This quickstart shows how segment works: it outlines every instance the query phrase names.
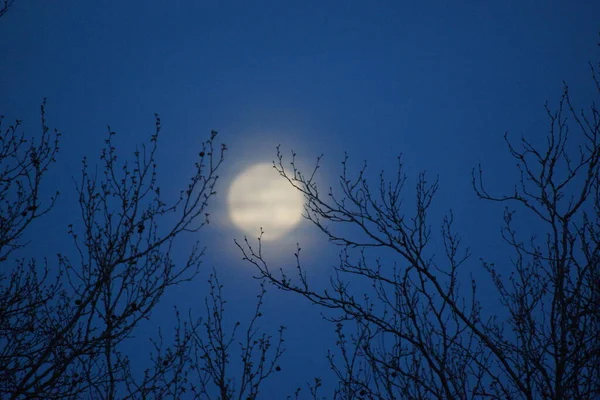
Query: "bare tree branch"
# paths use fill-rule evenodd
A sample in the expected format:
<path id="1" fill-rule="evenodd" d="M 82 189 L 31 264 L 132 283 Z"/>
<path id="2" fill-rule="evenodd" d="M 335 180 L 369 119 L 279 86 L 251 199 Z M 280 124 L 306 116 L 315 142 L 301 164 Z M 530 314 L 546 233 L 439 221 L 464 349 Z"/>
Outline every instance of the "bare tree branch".
<path id="1" fill-rule="evenodd" d="M 509 317 L 505 319 L 493 314 L 477 290 L 477 282 L 468 275 L 464 265 L 471 263 L 470 253 L 454 230 L 452 212 L 444 218 L 439 236 L 444 255 L 436 255 L 432 247 L 435 237 L 427 217 L 438 189 L 438 181 L 419 173 L 412 203 L 407 205 L 406 182 L 400 157 L 395 179 L 387 180 L 382 172 L 375 187 L 368 182 L 366 162 L 354 177 L 348 173 L 348 156 L 343 159 L 338 189 L 322 194 L 314 179 L 321 157 L 313 171 L 305 175 L 296 167 L 295 152 L 287 169 L 279 148 L 274 168 L 306 197 L 305 215 L 331 242 L 341 247 L 339 265 L 335 266 L 328 289 L 315 290 L 300 260 L 300 246 L 296 253 L 296 276 L 270 269 L 259 244 L 237 243 L 246 261 L 254 265 L 260 276 L 284 291 L 295 293 L 331 311 L 327 317 L 336 327 L 338 351 L 327 355 L 340 384 L 333 397 L 340 399 L 574 399 L 592 399 L 600 395 L 600 293 L 598 284 L 600 273 L 600 114 L 594 103 L 588 111 L 576 111 L 566 86 L 556 112 L 546 106 L 550 127 L 545 147 L 537 147 L 524 137 L 517 146 L 505 136 L 510 153 L 517 162 L 520 179 L 510 195 L 492 195 L 484 185 L 482 166 L 472 173 L 473 186 L 479 198 L 518 207 L 505 209 L 502 238 L 514 250 L 510 268 L 482 260 L 496 287 L 501 304 Z M 525 241 L 515 228 L 516 213 L 529 213 L 538 219 L 542 230 Z M 593 79 L 600 95 L 599 77 L 592 67 Z"/>

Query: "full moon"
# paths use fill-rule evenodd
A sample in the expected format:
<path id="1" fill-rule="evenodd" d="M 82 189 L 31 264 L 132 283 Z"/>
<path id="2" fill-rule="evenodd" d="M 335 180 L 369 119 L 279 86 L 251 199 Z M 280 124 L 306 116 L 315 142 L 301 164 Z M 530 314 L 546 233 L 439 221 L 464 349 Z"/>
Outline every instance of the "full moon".
<path id="1" fill-rule="evenodd" d="M 303 195 L 284 178 L 278 174 L 271 164 L 262 163 L 249 167 L 236 177 L 230 187 L 228 195 L 229 214 L 232 221 L 237 227 L 249 235 L 258 235 L 262 226 L 264 233 L 263 240 L 276 240 L 300 222 L 304 204 Z"/>

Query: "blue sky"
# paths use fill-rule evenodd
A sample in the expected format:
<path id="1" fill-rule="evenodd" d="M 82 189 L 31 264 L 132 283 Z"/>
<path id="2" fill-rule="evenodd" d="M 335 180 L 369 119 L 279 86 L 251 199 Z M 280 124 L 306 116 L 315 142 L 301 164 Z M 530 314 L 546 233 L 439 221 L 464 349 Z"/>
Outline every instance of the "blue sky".
<path id="1" fill-rule="evenodd" d="M 215 222 L 199 236 L 207 245 L 206 273 L 214 266 L 221 274 L 233 319 L 248 312 L 247 300 L 258 290 L 249 265 L 244 263 L 232 240 L 244 236 L 227 221 L 224 195 L 235 174 L 254 163 L 273 161 L 277 143 L 285 151 L 296 150 L 303 166 L 309 167 L 320 153 L 325 153 L 321 180 L 333 185 L 345 150 L 356 167 L 366 158 L 374 175 L 382 168 L 394 173 L 396 156 L 401 153 L 408 173 L 414 178 L 421 169 L 440 176 L 441 187 L 432 221 L 434 227 L 447 210 L 454 209 L 458 227 L 473 251 L 473 269 L 479 257 L 502 258 L 499 233 L 502 208 L 477 201 L 470 185 L 470 169 L 482 162 L 491 185 L 500 190 L 510 188 L 517 175 L 503 143 L 503 133 L 543 141 L 548 128 L 543 103 L 557 104 L 565 80 L 581 108 L 590 103 L 592 92 L 588 61 L 597 62 L 600 3 L 595 1 L 563 2 L 508 1 L 500 2 L 462 1 L 292 1 L 179 1 L 172 4 L 156 1 L 76 1 L 47 2 L 19 0 L 0 21 L 0 113 L 11 119 L 22 118 L 27 134 L 39 133 L 39 103 L 47 96 L 49 124 L 63 132 L 60 157 L 49 175 L 48 190 L 58 188 L 63 195 L 54 212 L 34 226 L 32 251 L 37 257 L 52 256 L 56 247 L 68 249 L 66 222 L 76 218 L 72 176 L 77 174 L 82 156 L 98 155 L 108 124 L 116 131 L 119 145 L 127 153 L 152 133 L 154 112 L 160 113 L 164 128 L 159 158 L 164 191 L 184 185 L 200 146 L 214 128 L 229 148 L 214 208 Z M 268 389 L 284 395 L 318 374 L 328 378 L 324 351 L 331 347 L 332 329 L 320 321 L 319 310 L 294 296 L 270 291 L 263 323 L 266 329 L 289 325 L 284 369 Z M 270 249 L 274 266 L 293 264 L 293 243 L 300 242 L 305 250 L 305 265 L 317 281 L 325 282 L 337 253 L 305 224 L 289 233 L 280 244 Z M 166 324 L 173 303 L 183 308 L 201 303 L 207 287 L 203 278 L 167 296 L 155 314 L 153 325 Z M 182 249 L 195 238 L 184 238 Z"/>

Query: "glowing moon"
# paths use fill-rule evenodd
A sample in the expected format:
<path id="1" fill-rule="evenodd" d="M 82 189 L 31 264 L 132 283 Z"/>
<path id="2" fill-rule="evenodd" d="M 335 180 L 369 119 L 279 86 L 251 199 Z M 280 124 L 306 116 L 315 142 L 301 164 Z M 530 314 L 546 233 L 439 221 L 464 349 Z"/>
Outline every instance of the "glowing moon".
<path id="1" fill-rule="evenodd" d="M 271 164 L 262 163 L 253 166 L 240 173 L 234 180 L 230 187 L 228 195 L 229 214 L 232 221 L 237 227 L 249 235 L 259 236 L 261 226 L 264 232 L 263 240 L 275 240 L 299 223 L 302 218 L 303 204 L 303 195 L 275 170 Z"/>

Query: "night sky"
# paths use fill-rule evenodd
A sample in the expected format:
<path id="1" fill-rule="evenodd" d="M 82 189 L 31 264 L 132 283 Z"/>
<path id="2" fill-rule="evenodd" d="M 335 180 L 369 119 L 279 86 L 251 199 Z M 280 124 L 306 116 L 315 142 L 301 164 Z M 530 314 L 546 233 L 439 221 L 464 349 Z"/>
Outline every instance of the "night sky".
<path id="1" fill-rule="evenodd" d="M 473 254 L 468 267 L 487 285 L 479 260 L 480 256 L 500 264 L 507 261 L 500 238 L 503 206 L 478 201 L 471 187 L 471 169 L 481 162 L 490 186 L 498 193 L 511 189 L 518 176 L 502 138 L 505 132 L 517 140 L 522 134 L 538 144 L 544 140 L 549 126 L 544 105 L 556 106 L 566 81 L 578 107 L 588 107 L 594 94 L 588 63 L 599 60 L 600 1 L 531 1 L 301 1 L 93 1 L 65 0 L 61 2 L 18 0 L 0 22 L 0 113 L 9 121 L 22 118 L 26 135 L 39 134 L 39 105 L 46 97 L 48 123 L 62 132 L 61 151 L 44 184 L 48 194 L 58 189 L 62 194 L 53 212 L 30 227 L 31 244 L 19 255 L 53 260 L 57 251 L 69 254 L 74 251 L 66 227 L 79 217 L 73 179 L 78 176 L 83 156 L 96 163 L 108 126 L 117 133 L 115 141 L 125 157 L 150 136 L 154 127 L 154 112 L 160 115 L 163 126 L 158 163 L 162 191 L 174 195 L 186 184 L 201 145 L 215 129 L 228 149 L 211 209 L 211 225 L 197 234 L 180 237 L 181 256 L 197 239 L 208 247 L 200 277 L 170 292 L 128 346 L 143 363 L 148 336 L 153 336 L 160 325 L 167 332 L 172 324 L 173 306 L 202 315 L 207 277 L 214 267 L 224 285 L 230 321 L 247 320 L 259 288 L 252 265 L 243 261 L 233 239 L 243 240 L 244 232 L 235 228 L 228 217 L 226 194 L 235 175 L 257 163 L 274 161 L 278 144 L 287 158 L 293 148 L 303 169 L 310 170 L 319 155 L 324 154 L 318 178 L 324 189 L 336 183 L 345 150 L 355 171 L 367 160 L 373 179 L 383 169 L 393 178 L 397 156 L 401 154 L 411 186 L 420 170 L 440 179 L 440 191 L 430 219 L 436 233 L 443 214 L 453 209 L 457 228 Z M 281 362 L 282 371 L 264 385 L 265 398 L 282 398 L 318 375 L 330 390 L 334 383 L 325 355 L 335 344 L 333 326 L 321 320 L 321 310 L 295 295 L 270 289 L 268 293 L 261 327 L 275 335 L 278 325 L 287 325 L 285 355 Z M 303 263 L 316 285 L 326 285 L 339 251 L 304 220 L 278 240 L 264 243 L 265 256 L 273 268 L 293 269 L 296 243 L 302 245 Z M 491 293 L 489 314 L 497 313 Z"/>

